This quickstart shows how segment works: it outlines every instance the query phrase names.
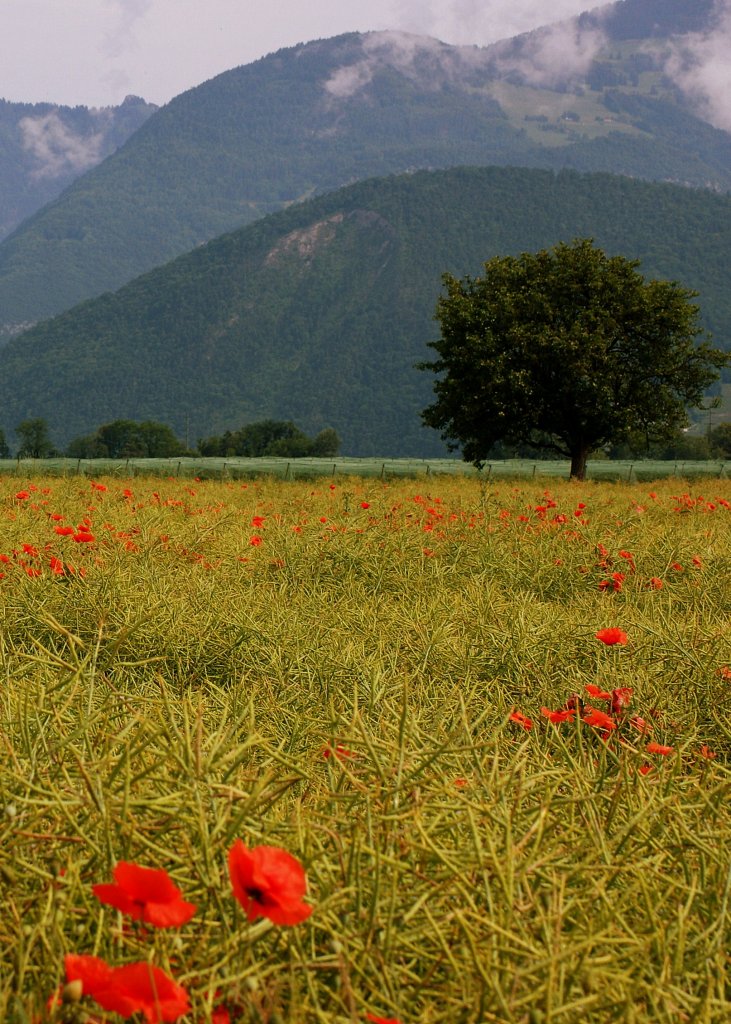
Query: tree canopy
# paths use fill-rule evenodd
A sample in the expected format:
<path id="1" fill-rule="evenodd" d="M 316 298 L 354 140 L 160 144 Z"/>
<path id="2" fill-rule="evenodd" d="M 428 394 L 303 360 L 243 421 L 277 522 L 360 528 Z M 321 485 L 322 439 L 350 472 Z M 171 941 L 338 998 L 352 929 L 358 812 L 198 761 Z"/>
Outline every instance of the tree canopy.
<path id="1" fill-rule="evenodd" d="M 18 457 L 35 458 L 47 458 L 53 453 L 54 449 L 48 433 L 49 428 L 46 420 L 42 418 L 30 418 L 24 420 L 15 427 L 15 431 L 18 442 Z"/>
<path id="2" fill-rule="evenodd" d="M 76 438 L 70 442 L 66 452 L 70 457 L 83 458 L 168 458 L 183 454 L 186 450 L 168 425 L 155 421 L 138 422 L 121 419 L 100 426 L 93 434 Z"/>
<path id="3" fill-rule="evenodd" d="M 313 438 L 309 437 L 292 422 L 268 419 L 248 424 L 233 432 L 227 431 L 222 435 L 198 440 L 198 450 L 202 456 L 274 457 L 332 457 L 338 453 L 340 442 L 336 431 L 331 428 L 325 428 Z"/>
<path id="4" fill-rule="evenodd" d="M 481 465 L 495 443 L 526 444 L 571 458 L 571 477 L 583 478 L 589 452 L 641 434 L 654 443 L 672 435 L 687 422 L 686 407 L 697 406 L 729 357 L 702 340 L 698 306 L 691 301 L 697 294 L 672 281 L 645 280 L 638 270 L 639 261 L 606 254 L 587 238 L 539 252 L 489 259 L 481 277 L 459 280 L 446 273 L 443 278 L 447 293 L 438 300 L 436 318 L 441 324 L 441 340 L 431 343 L 440 358 L 420 366 L 443 376 L 434 382 L 436 401 L 421 414 L 426 425 L 439 429 L 452 450 L 461 448 L 465 460 Z"/>

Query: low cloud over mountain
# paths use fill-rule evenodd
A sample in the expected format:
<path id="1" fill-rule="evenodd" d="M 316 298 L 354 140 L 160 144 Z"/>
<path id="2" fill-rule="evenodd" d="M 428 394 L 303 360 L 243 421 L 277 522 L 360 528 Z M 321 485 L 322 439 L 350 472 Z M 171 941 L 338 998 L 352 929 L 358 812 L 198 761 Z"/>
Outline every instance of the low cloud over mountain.
<path id="1" fill-rule="evenodd" d="M 35 165 L 31 173 L 32 179 L 53 178 L 69 172 L 80 173 L 100 162 L 105 135 L 103 128 L 90 134 L 81 134 L 76 132 L 60 118 L 57 111 L 40 115 L 23 117 L 18 123 L 23 149 L 31 155 Z"/>
<path id="2" fill-rule="evenodd" d="M 665 71 L 695 105 L 696 112 L 715 126 L 727 131 L 731 130 L 731 106 L 728 101 L 731 91 L 731 0 L 717 0 L 710 27 L 705 31 L 691 33 L 672 41 L 665 59 Z"/>

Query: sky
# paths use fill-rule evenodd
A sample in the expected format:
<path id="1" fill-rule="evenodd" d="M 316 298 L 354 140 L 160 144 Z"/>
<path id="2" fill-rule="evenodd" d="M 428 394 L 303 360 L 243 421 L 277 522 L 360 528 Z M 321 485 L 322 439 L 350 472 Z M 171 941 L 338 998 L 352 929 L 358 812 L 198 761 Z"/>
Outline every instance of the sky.
<path id="1" fill-rule="evenodd" d="M 0 0 L 0 98 L 15 102 L 49 102 L 60 105 L 101 107 L 120 104 L 129 93 L 159 104 L 213 76 L 287 46 L 352 31 L 397 30 L 433 36 L 447 43 L 484 45 L 605 4 L 587 0 L 471 0 Z"/>

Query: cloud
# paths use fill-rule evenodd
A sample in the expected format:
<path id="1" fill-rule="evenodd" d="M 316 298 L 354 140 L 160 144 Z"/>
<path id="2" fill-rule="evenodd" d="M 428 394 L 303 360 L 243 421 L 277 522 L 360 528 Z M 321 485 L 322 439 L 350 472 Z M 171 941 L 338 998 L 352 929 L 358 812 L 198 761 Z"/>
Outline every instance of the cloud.
<path id="1" fill-rule="evenodd" d="M 58 177 L 70 172 L 79 173 L 100 162 L 104 140 L 104 131 L 99 131 L 85 136 L 77 135 L 62 121 L 57 112 L 52 112 L 38 117 L 25 117 L 18 122 L 23 147 L 32 157 L 37 165 L 32 172 L 32 178 L 37 179 Z"/>
<path id="2" fill-rule="evenodd" d="M 731 107 L 728 100 L 731 95 L 731 62 L 728 57 L 731 50 L 731 0 L 720 0 L 716 4 L 711 25 L 707 31 L 688 34 L 673 40 L 664 67 L 665 72 L 691 100 L 699 114 L 716 127 L 731 132 Z"/>
<path id="3" fill-rule="evenodd" d="M 520 78 L 521 82 L 533 86 L 549 88 L 585 77 L 595 57 L 606 41 L 605 33 L 597 27 L 582 28 L 576 19 L 535 31 L 531 35 L 520 38 L 518 42 L 512 41 L 496 44 L 491 50 L 495 60 L 495 65 L 501 76 L 512 74 Z"/>
<path id="4" fill-rule="evenodd" d="M 338 67 L 324 83 L 324 90 L 336 99 L 349 99 L 367 86 L 379 70 L 390 68 L 419 83 L 423 88 L 440 89 L 446 82 L 458 79 L 461 73 L 479 63 L 484 63 L 483 52 L 476 47 L 451 46 L 431 38 L 393 30 L 366 33 L 362 38 L 362 57 L 351 64 Z"/>
<path id="5" fill-rule="evenodd" d="M 556 22 L 577 15 L 588 8 L 596 6 L 596 0 L 553 0 L 543 16 L 538 15 L 536 0 L 399 0 L 399 23 L 413 32 L 424 32 L 445 41 L 461 45 L 476 44 L 485 45 L 526 32 L 536 27 L 536 23 Z"/>
<path id="6" fill-rule="evenodd" d="M 323 86 L 326 92 L 336 99 L 347 99 L 359 92 L 368 85 L 372 78 L 375 70 L 373 63 L 368 60 L 362 60 L 350 65 L 345 65 L 337 68 Z"/>
<path id="7" fill-rule="evenodd" d="M 135 32 L 138 22 L 143 19 L 152 8 L 154 0 L 107 0 L 107 4 L 116 14 L 116 23 L 113 28 L 108 31 L 104 40 L 103 48 L 108 57 L 115 58 L 136 47 L 137 43 Z"/>
<path id="8" fill-rule="evenodd" d="M 604 33 L 597 27 L 583 28 L 574 20 L 538 30 L 530 35 L 497 43 L 487 48 L 445 44 L 434 38 L 396 31 L 370 32 L 363 37 L 361 57 L 352 63 L 338 67 L 324 84 L 325 91 L 335 99 L 348 99 L 364 89 L 381 68 L 392 68 L 426 88 L 439 89 L 447 83 L 475 82 L 475 73 L 485 82 L 497 76 L 514 75 L 527 84 L 551 88 L 585 75 L 598 51 L 606 41 Z"/>

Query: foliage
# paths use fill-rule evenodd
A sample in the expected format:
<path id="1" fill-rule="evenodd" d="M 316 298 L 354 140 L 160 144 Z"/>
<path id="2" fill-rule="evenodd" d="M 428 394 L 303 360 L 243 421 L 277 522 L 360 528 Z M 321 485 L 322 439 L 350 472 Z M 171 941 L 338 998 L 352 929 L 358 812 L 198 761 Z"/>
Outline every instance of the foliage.
<path id="1" fill-rule="evenodd" d="M 426 424 L 440 430 L 452 448 L 461 448 L 465 459 L 480 465 L 497 441 L 556 451 L 571 460 L 571 476 L 583 479 L 589 452 L 642 434 L 653 442 L 672 437 L 687 421 L 686 406 L 698 404 L 728 357 L 704 341 L 699 344 L 698 307 L 690 303 L 695 294 L 673 282 L 646 281 L 637 270 L 640 261 L 608 256 L 587 239 L 518 257 L 495 257 L 485 263 L 483 277 L 460 280 L 448 274 L 443 278 L 447 293 L 438 301 L 436 317 L 441 325 L 441 339 L 431 344 L 440 358 L 421 367 L 444 375 L 433 384 L 437 400 L 422 413 Z"/>
<path id="2" fill-rule="evenodd" d="M 3 626 L 0 785 L 0 1019 L 43 1020 L 46 1001 L 64 979 L 91 976 L 61 1015 L 96 1016 L 96 987 L 149 966 L 172 976 L 190 997 L 190 1021 L 345 1022 L 395 1018 L 405 1024 L 545 1020 L 605 1024 L 727 1023 L 731 1012 L 727 948 L 731 756 L 729 723 L 731 494 L 728 480 L 703 485 L 703 498 L 677 480 L 650 486 L 520 483 L 487 486 L 479 480 L 289 482 L 195 482 L 158 479 L 4 478 L 0 498 L 6 510 L 0 604 Z M 232 850 L 252 859 L 273 848 L 286 850 L 306 872 L 308 919 L 284 928 L 250 913 L 278 906 L 265 898 L 274 875 L 245 876 L 237 898 Z M 154 913 L 136 886 L 130 903 L 105 903 L 111 882 L 132 881 L 122 862 L 167 874 L 177 926 L 160 929 L 162 886 L 154 882 Z M 79 523 L 92 530 L 92 542 L 73 541 Z"/>
<path id="3" fill-rule="evenodd" d="M 515 39 L 505 64 L 499 47 L 471 53 L 430 40 L 414 44 L 406 67 L 401 41 L 353 33 L 286 49 L 218 76 L 182 94 L 149 118 L 119 151 L 75 181 L 58 200 L 29 218 L 0 248 L 0 325 L 34 322 L 108 290 L 216 236 L 304 198 L 367 177 L 429 168 L 492 164 L 610 172 L 727 191 L 731 186 L 731 138 L 693 114 L 657 67 L 651 88 L 637 73 L 638 58 L 647 59 L 647 38 L 655 45 L 683 30 L 702 31 L 710 22 L 709 0 L 694 4 L 685 16 L 666 0 L 659 4 L 626 0 L 602 13 L 601 30 L 611 57 L 612 78 L 555 69 L 549 87 L 537 89 L 535 76 L 521 80 L 519 66 L 532 66 L 537 41 L 533 33 Z M 526 130 L 525 111 L 551 109 L 550 132 Z M 360 86 L 339 93 L 344 73 Z M 578 122 L 564 121 L 567 96 Z M 613 39 L 623 40 L 619 57 L 611 51 Z M 625 84 L 604 88 L 602 83 L 615 79 Z"/>
<path id="4" fill-rule="evenodd" d="M 279 457 L 326 457 L 338 455 L 340 441 L 333 428 L 326 428 L 314 438 L 310 438 L 290 421 L 276 421 L 271 419 L 248 424 L 236 431 L 226 431 L 223 435 L 198 440 L 198 451 L 202 456 Z"/>
<path id="5" fill-rule="evenodd" d="M 543 249 L 566 237 L 593 234 L 606 252 L 637 256 L 648 275 L 678 281 L 699 292 L 703 325 L 725 346 L 731 341 L 731 265 L 731 198 L 669 185 L 655 185 L 612 176 L 504 168 L 463 168 L 367 181 L 292 208 L 216 240 L 112 293 L 35 327 L 0 351 L 0 368 L 5 386 L 0 425 L 6 432 L 29 412 L 47 419 L 60 446 L 114 418 L 165 421 L 180 438 L 218 437 L 248 421 L 292 419 L 310 437 L 332 426 L 348 455 L 432 457 L 446 453 L 436 431 L 424 430 L 419 415 L 432 391 L 427 376 L 414 371 L 414 364 L 428 356 L 426 343 L 433 335 L 432 310 L 444 268 L 458 276 L 476 272 L 490 255 Z"/>
<path id="6" fill-rule="evenodd" d="M 722 457 L 727 459 L 731 459 L 731 422 L 726 422 L 718 425 L 710 431 L 708 440 L 710 445 L 715 452 Z"/>
<path id="7" fill-rule="evenodd" d="M 22 458 L 35 458 L 40 459 L 47 458 L 53 454 L 54 450 L 49 435 L 49 429 L 47 421 L 42 418 L 25 419 L 14 428 L 18 442 L 18 456 Z"/>
<path id="8" fill-rule="evenodd" d="M 163 423 L 148 421 L 140 423 L 129 420 L 118 420 L 101 426 L 91 435 L 76 438 L 69 443 L 66 454 L 71 457 L 84 459 L 95 458 L 167 458 L 182 454 L 186 451 L 185 447 L 175 436 L 170 427 Z"/>

